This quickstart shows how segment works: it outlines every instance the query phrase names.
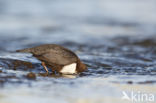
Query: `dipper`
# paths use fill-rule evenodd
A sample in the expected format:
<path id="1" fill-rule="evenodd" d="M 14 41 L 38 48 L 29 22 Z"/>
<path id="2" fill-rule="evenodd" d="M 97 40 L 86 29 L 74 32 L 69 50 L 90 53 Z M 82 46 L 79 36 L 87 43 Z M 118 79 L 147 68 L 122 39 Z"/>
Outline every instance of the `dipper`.
<path id="1" fill-rule="evenodd" d="M 51 68 L 53 72 L 54 71 L 64 74 L 75 74 L 85 71 L 87 69 L 86 65 L 81 62 L 77 55 L 70 50 L 61 46 L 54 44 L 44 44 L 46 45 L 35 46 L 37 47 L 28 48 L 20 50 L 17 50 L 17 52 L 19 52 L 32 53 L 34 57 L 35 57 L 41 61 L 42 63 L 42 65 L 48 74 L 48 70 L 47 67 Z"/>

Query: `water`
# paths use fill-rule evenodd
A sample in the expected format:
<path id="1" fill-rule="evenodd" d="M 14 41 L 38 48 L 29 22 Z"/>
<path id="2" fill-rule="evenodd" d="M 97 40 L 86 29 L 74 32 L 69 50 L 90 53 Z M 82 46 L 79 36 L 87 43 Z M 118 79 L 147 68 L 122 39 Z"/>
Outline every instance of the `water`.
<path id="1" fill-rule="evenodd" d="M 70 0 L 66 1 L 60 0 L 33 0 L 29 1 L 21 0 L 16 0 L 12 1 L 6 0 L 0 0 L 0 103 L 46 103 L 122 103 L 132 103 L 128 100 L 122 100 L 123 92 L 129 93 L 133 92 L 149 93 L 156 96 L 156 47 L 156 16 L 155 11 L 156 9 L 155 0 L 115 0 L 84 0 L 74 1 Z M 88 70 L 78 75 L 56 75 L 52 74 L 47 76 L 44 71 L 40 61 L 35 58 L 31 54 L 15 53 L 15 50 L 47 43 L 53 43 L 61 45 L 70 49 L 76 53 L 84 63 L 88 66 Z M 31 77 L 27 75 L 32 71 L 37 77 Z M 145 100 L 141 103 L 147 102 Z M 152 102 L 155 103 L 156 100 Z"/>

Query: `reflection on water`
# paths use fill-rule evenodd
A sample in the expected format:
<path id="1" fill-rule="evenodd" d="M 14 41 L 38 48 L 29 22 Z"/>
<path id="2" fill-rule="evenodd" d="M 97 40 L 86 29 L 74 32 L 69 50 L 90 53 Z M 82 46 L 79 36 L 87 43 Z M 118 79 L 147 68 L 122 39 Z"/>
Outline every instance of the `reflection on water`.
<path id="1" fill-rule="evenodd" d="M 156 33 L 155 29 L 156 25 L 156 16 L 155 12 L 156 8 L 155 4 L 155 0 L 115 0 L 84 0 L 74 1 L 70 0 L 66 1 L 60 0 L 30 0 L 32 1 L 18 0 L 11 1 L 9 0 L 0 0 L 0 89 L 0 103 L 52 103 L 117 103 L 131 103 L 131 101 L 121 99 L 123 91 L 130 92 L 153 93 L 156 97 L 156 54 Z M 15 50 L 47 43 L 57 43 L 74 51 L 88 67 L 88 70 L 78 75 L 63 75 L 51 73 L 47 75 L 42 66 L 40 61 L 35 58 L 31 54 L 15 53 Z"/>

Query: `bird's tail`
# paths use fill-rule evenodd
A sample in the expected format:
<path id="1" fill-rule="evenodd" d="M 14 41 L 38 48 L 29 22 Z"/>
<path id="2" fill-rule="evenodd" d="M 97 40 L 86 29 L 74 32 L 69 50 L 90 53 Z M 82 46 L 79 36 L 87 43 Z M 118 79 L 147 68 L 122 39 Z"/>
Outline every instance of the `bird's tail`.
<path id="1" fill-rule="evenodd" d="M 22 52 L 29 53 L 33 51 L 29 48 L 25 48 L 27 49 L 16 50 L 16 52 Z"/>

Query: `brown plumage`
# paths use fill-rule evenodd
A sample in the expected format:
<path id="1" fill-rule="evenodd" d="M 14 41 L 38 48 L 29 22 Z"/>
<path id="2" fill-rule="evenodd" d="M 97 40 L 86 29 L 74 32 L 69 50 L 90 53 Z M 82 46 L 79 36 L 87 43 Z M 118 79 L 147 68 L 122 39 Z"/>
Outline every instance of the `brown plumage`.
<path id="1" fill-rule="evenodd" d="M 45 67 L 47 66 L 53 70 L 54 71 L 60 72 L 62 69 L 64 67 L 73 63 L 76 63 L 76 70 L 75 74 L 76 73 L 82 72 L 87 69 L 86 65 L 81 62 L 77 55 L 70 50 L 61 46 L 54 44 L 44 44 L 46 45 L 35 46 L 37 47 L 23 49 L 21 50 L 17 50 L 17 52 L 22 52 L 31 53 L 37 58 L 42 61 L 42 64 L 47 72 L 48 72 L 47 68 Z M 69 72 L 68 74 L 70 74 Z"/>

